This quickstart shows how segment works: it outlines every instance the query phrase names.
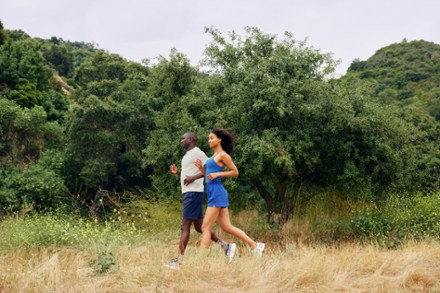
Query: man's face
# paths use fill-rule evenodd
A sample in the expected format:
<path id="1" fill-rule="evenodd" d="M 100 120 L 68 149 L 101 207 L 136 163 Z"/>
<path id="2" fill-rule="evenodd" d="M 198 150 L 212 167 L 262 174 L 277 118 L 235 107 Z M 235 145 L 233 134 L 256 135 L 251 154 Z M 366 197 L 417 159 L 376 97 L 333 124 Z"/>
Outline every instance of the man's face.
<path id="1" fill-rule="evenodd" d="M 191 140 L 188 134 L 184 134 L 181 138 L 181 144 L 184 149 L 187 149 L 189 146 L 191 142 Z"/>

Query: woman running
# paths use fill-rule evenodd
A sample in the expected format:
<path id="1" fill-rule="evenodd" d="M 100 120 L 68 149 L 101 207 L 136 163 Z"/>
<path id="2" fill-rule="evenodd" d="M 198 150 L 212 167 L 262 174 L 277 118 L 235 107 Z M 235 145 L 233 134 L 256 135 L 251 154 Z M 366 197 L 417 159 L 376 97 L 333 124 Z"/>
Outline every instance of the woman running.
<path id="1" fill-rule="evenodd" d="M 202 229 L 202 234 L 201 247 L 205 249 L 209 248 L 211 241 L 211 230 L 215 222 L 218 222 L 220 226 L 225 232 L 238 238 L 247 244 L 256 255 L 262 255 L 265 248 L 265 243 L 254 242 L 245 232 L 231 224 L 228 207 L 229 206 L 228 193 L 221 181 L 221 177 L 237 177 L 239 173 L 230 155 L 235 146 L 235 136 L 226 129 L 215 128 L 210 132 L 208 141 L 210 148 L 214 150 L 214 155 L 206 161 L 203 167 L 201 160 L 197 160 L 195 164 L 205 176 L 205 190 L 208 196 L 208 200 L 207 209 L 203 220 Z M 236 247 L 235 243 L 230 243 L 231 247 L 234 251 L 229 253 L 228 258 L 232 260 Z M 226 165 L 228 171 L 222 171 Z"/>

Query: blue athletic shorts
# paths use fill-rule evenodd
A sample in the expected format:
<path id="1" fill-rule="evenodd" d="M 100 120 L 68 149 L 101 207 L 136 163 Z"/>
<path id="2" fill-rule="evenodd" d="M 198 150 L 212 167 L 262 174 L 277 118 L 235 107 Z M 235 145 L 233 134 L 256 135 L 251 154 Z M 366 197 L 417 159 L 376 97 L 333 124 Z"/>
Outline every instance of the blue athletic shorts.
<path id="1" fill-rule="evenodd" d="M 203 218 L 203 213 L 204 193 L 202 192 L 188 192 L 183 194 L 183 219 L 198 220 Z"/>
<path id="2" fill-rule="evenodd" d="M 210 183 L 206 185 L 205 190 L 207 192 L 208 198 L 208 207 L 214 207 L 225 208 L 229 206 L 228 197 L 228 193 L 221 182 L 210 182 Z"/>

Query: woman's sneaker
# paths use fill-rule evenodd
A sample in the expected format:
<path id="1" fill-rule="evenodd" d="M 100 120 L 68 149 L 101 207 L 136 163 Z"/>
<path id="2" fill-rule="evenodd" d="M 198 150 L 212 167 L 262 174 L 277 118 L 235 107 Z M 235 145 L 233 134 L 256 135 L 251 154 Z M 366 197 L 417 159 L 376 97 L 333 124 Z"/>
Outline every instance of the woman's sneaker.
<path id="1" fill-rule="evenodd" d="M 226 255 L 229 263 L 230 262 L 233 260 L 235 254 L 236 248 L 236 244 L 234 243 L 230 243 L 229 245 L 228 243 L 228 248 L 226 252 Z"/>
<path id="2" fill-rule="evenodd" d="M 262 255 L 265 248 L 265 243 L 263 243 L 257 242 L 257 247 L 252 251 L 255 255 L 260 256 Z"/>

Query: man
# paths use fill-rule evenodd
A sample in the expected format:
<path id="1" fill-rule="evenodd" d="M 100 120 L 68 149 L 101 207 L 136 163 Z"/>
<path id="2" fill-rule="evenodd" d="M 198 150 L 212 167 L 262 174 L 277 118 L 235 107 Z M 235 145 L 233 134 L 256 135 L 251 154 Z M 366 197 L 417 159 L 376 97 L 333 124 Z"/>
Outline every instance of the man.
<path id="1" fill-rule="evenodd" d="M 186 155 L 182 158 L 181 167 L 182 171 L 178 169 L 175 164 L 170 166 L 170 170 L 173 174 L 180 175 L 182 194 L 183 192 L 183 213 L 181 229 L 181 236 L 179 246 L 179 253 L 178 257 L 171 260 L 164 265 L 177 270 L 180 261 L 183 256 L 190 237 L 190 228 L 193 223 L 197 232 L 202 233 L 203 213 L 204 191 L 203 175 L 195 165 L 196 160 L 200 159 L 203 163 L 208 159 L 205 153 L 196 147 L 197 137 L 193 132 L 187 132 L 182 136 L 181 141 L 182 146 L 186 151 Z M 231 261 L 235 253 L 236 247 L 235 243 L 228 244 L 219 238 L 216 234 L 212 232 L 211 238 L 215 243 L 219 243 L 226 254 L 228 261 Z"/>

